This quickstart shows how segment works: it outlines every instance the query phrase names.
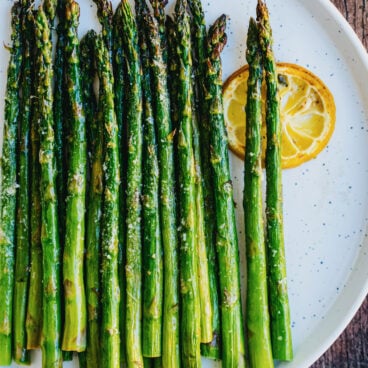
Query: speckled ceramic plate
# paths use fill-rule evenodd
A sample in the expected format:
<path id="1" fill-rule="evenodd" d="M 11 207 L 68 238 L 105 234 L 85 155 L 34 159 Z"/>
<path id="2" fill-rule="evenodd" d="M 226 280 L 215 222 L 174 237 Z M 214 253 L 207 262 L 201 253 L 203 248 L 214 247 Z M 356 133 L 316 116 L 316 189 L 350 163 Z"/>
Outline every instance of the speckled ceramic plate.
<path id="1" fill-rule="evenodd" d="M 297 168 L 284 171 L 284 203 L 286 247 L 293 336 L 295 356 L 294 361 L 288 364 L 279 364 L 278 367 L 307 368 L 327 349 L 343 330 L 356 312 L 368 291 L 368 250 L 367 233 L 368 209 L 368 57 L 357 37 L 343 18 L 328 0 L 268 0 L 275 41 L 275 54 L 278 61 L 298 63 L 308 68 L 322 79 L 333 93 L 337 108 L 336 128 L 328 147 L 315 159 Z M 224 78 L 245 63 L 245 37 L 249 17 L 255 15 L 256 0 L 209 0 L 204 3 L 208 23 L 213 22 L 220 13 L 227 13 L 231 18 L 228 29 L 228 44 L 223 54 Z M 232 166 L 238 218 L 240 246 L 244 254 L 243 218 L 242 209 L 242 182 L 243 162 L 232 156 Z M 89 27 L 96 27 L 95 10 L 91 0 L 80 0 L 82 11 L 80 32 L 82 36 Z M 12 1 L 4 0 L 0 2 L 0 42 L 9 42 L 9 11 Z M 2 122 L 4 94 L 8 56 L 5 48 L 0 48 L 0 118 Z M 34 356 L 34 367 L 41 366 L 39 351 Z M 220 367 L 219 363 L 206 361 L 203 367 Z M 66 363 L 65 367 L 74 367 L 77 363 Z"/>

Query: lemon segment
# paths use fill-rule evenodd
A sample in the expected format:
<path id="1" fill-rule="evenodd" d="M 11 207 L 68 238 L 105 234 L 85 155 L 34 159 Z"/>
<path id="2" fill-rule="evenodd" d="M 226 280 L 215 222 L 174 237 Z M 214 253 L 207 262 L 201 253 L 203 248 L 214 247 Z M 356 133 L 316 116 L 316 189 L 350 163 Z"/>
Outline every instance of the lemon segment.
<path id="1" fill-rule="evenodd" d="M 282 126 L 282 168 L 295 167 L 317 156 L 327 144 L 334 130 L 336 110 L 333 96 L 324 83 L 315 75 L 308 70 L 296 64 L 278 63 L 277 68 L 280 105 L 280 115 Z M 245 154 L 245 109 L 247 90 L 248 66 L 244 66 L 230 76 L 224 85 L 223 99 L 224 103 L 225 121 L 227 128 L 230 149 L 238 156 L 243 159 Z M 266 94 L 264 85 L 262 94 L 263 104 L 263 120 L 265 123 L 265 99 Z M 263 148 L 265 149 L 266 145 L 265 138 L 266 128 L 264 123 L 262 128 Z"/>

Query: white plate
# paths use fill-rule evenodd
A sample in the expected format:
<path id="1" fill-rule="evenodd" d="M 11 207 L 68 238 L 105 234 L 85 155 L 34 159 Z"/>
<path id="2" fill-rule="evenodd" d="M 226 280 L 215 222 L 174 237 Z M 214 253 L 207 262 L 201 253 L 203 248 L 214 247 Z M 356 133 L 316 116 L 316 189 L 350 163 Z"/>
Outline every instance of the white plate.
<path id="1" fill-rule="evenodd" d="M 368 250 L 367 233 L 368 211 L 368 89 L 368 56 L 357 37 L 345 20 L 329 1 L 325 0 L 268 0 L 275 41 L 274 49 L 277 60 L 298 63 L 308 68 L 322 78 L 334 95 L 337 108 L 336 128 L 328 147 L 315 159 L 297 168 L 284 171 L 284 197 L 285 233 L 292 326 L 295 356 L 293 362 L 277 366 L 293 368 L 307 368 L 328 348 L 348 324 L 362 302 L 368 290 Z M 223 54 L 224 79 L 244 63 L 245 39 L 249 16 L 255 16 L 256 0 L 227 0 L 226 5 L 220 0 L 204 1 L 208 24 L 223 12 L 231 17 L 228 28 L 228 44 Z M 232 156 L 233 176 L 238 215 L 240 247 L 244 248 L 242 202 L 242 182 L 243 162 Z M 80 0 L 82 11 L 80 32 L 82 36 L 89 27 L 98 28 L 94 15 L 96 9 L 90 0 Z M 13 1 L 0 1 L 0 42 L 9 43 L 10 23 L 9 11 Z M 0 120 L 3 121 L 3 105 L 8 54 L 4 48 L 0 48 Z M 36 352 L 33 367 L 40 366 L 40 353 Z M 219 367 L 219 364 L 206 361 L 204 367 Z M 75 367 L 76 363 L 66 363 L 64 367 Z"/>

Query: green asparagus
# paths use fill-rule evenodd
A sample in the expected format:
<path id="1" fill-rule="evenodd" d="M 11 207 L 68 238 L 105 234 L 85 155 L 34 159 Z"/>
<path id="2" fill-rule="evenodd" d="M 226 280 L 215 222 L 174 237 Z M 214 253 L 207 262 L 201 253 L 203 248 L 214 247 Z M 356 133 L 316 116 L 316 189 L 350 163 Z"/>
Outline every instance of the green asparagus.
<path id="1" fill-rule="evenodd" d="M 204 233 L 208 263 L 209 285 L 212 317 L 211 324 L 213 338 L 210 343 L 201 345 L 201 351 L 204 356 L 215 359 L 220 359 L 220 318 L 218 288 L 218 274 L 214 232 L 214 202 L 212 186 L 212 176 L 209 153 L 209 136 L 210 132 L 208 122 L 208 113 L 206 97 L 206 63 L 207 55 L 206 40 L 207 34 L 205 20 L 201 2 L 198 0 L 190 0 L 189 5 L 192 16 L 192 32 L 193 54 L 193 61 L 195 81 L 195 98 L 200 144 L 200 154 L 204 203 Z"/>
<path id="2" fill-rule="evenodd" d="M 57 38 L 55 55 L 54 68 L 55 81 L 54 86 L 54 102 L 53 109 L 54 113 L 55 147 L 55 153 L 57 173 L 57 191 L 60 232 L 60 240 L 62 248 L 63 249 L 65 234 L 65 200 L 66 194 L 67 174 L 66 139 L 66 113 L 64 110 L 64 106 L 66 98 L 65 92 L 66 88 L 65 81 L 65 42 L 66 38 L 65 17 L 65 0 L 59 0 L 57 6 L 57 12 L 59 20 L 57 27 Z"/>
<path id="3" fill-rule="evenodd" d="M 154 42 L 153 26 L 152 19 L 145 1 L 137 0 L 136 5 L 137 22 L 142 66 L 143 117 L 143 153 L 142 212 L 143 238 L 142 252 L 143 268 L 143 311 L 142 334 L 142 352 L 144 357 L 154 358 L 161 356 L 163 288 L 162 251 L 159 203 L 159 169 L 156 130 L 156 123 L 153 110 L 153 90 L 151 86 L 152 63 L 148 44 Z"/>
<path id="4" fill-rule="evenodd" d="M 270 332 L 267 289 L 266 258 L 262 212 L 262 190 L 261 186 L 262 172 L 261 156 L 262 154 L 261 133 L 262 118 L 261 113 L 261 90 L 263 71 L 259 46 L 259 34 L 255 21 L 251 18 L 249 25 L 246 56 L 249 66 L 248 86 L 246 112 L 246 141 L 244 175 L 244 198 L 245 228 L 247 263 L 247 310 L 246 323 L 247 329 L 249 358 L 251 367 L 259 367 L 266 368 L 273 367 L 273 362 L 270 337 Z"/>
<path id="5" fill-rule="evenodd" d="M 216 248 L 218 256 L 220 287 L 222 352 L 223 367 L 245 367 L 245 356 L 243 326 L 241 303 L 239 265 L 239 254 L 231 178 L 229 164 L 227 135 L 224 122 L 222 96 L 222 71 L 220 55 L 227 41 L 227 37 L 225 33 L 226 21 L 226 16 L 222 15 L 212 26 L 209 31 L 208 38 L 207 87 L 209 98 L 210 157 L 213 174 L 216 221 Z"/>
<path id="6" fill-rule="evenodd" d="M 282 128 L 280 120 L 279 103 L 277 88 L 277 71 L 272 49 L 272 33 L 267 6 L 262 1 L 258 1 L 257 14 L 260 42 L 265 74 L 267 96 L 266 111 L 267 143 L 265 164 L 266 168 L 266 212 L 267 226 L 266 239 L 268 283 L 268 294 L 273 358 L 280 360 L 292 360 L 293 355 L 289 304 L 288 299 L 284 242 L 282 200 L 281 139 L 281 132 Z"/>
<path id="7" fill-rule="evenodd" d="M 180 230 L 179 234 L 180 240 L 180 286 L 182 311 L 181 316 L 182 363 L 184 367 L 201 367 L 200 348 L 200 334 L 201 330 L 200 311 L 200 299 L 198 281 L 198 268 L 197 261 L 198 255 L 196 233 L 197 228 L 196 219 L 195 189 L 195 176 L 196 176 L 192 137 L 192 101 L 193 95 L 191 79 L 192 75 L 191 43 L 190 38 L 190 22 L 186 0 L 178 0 L 175 7 L 175 11 L 177 26 L 179 65 L 178 98 L 179 120 L 177 144 L 179 177 L 179 193 L 180 211 L 179 218 Z"/>
<path id="8" fill-rule="evenodd" d="M 30 1 L 23 1 L 21 14 L 22 32 L 23 56 L 23 64 L 21 72 L 21 83 L 20 87 L 22 92 L 20 102 L 19 125 L 18 158 L 18 182 L 17 199 L 16 222 L 17 222 L 16 231 L 15 265 L 14 274 L 15 282 L 14 287 L 13 310 L 13 327 L 14 331 L 13 348 L 13 358 L 16 363 L 23 364 L 28 364 L 30 359 L 29 352 L 27 351 L 26 332 L 26 322 L 28 295 L 29 271 L 30 237 L 30 210 L 29 203 L 30 193 L 29 189 L 30 185 L 30 160 L 29 147 L 30 133 L 31 95 L 32 80 L 31 79 L 31 42 L 33 29 L 27 15 L 30 5 Z"/>
<path id="9" fill-rule="evenodd" d="M 82 39 L 80 45 L 81 84 L 83 93 L 84 109 L 86 117 L 86 125 L 88 133 L 87 140 L 88 144 L 90 175 L 90 180 L 88 188 L 88 197 L 86 217 L 86 240 L 85 245 L 86 249 L 85 258 L 85 282 L 88 319 L 87 332 L 87 344 L 85 354 L 86 367 L 95 367 L 100 365 L 100 330 L 99 326 L 101 319 L 100 290 L 100 272 L 96 271 L 100 269 L 101 214 L 102 206 L 103 182 L 103 129 L 102 122 L 96 118 L 96 101 L 94 93 L 94 82 L 96 73 L 95 62 L 95 47 L 97 34 L 93 30 L 88 32 Z"/>
<path id="10" fill-rule="evenodd" d="M 120 295 L 118 267 L 119 245 L 119 195 L 120 175 L 118 129 L 114 106 L 113 87 L 114 83 L 109 52 L 102 38 L 98 37 L 96 41 L 96 53 L 97 69 L 100 82 L 99 102 L 98 107 L 100 123 L 103 127 L 104 151 L 103 170 L 104 186 L 103 196 L 101 240 L 101 293 L 102 305 L 100 339 L 101 343 L 101 367 L 115 368 L 120 366 L 120 335 L 119 331 Z"/>
<path id="11" fill-rule="evenodd" d="M 179 280 L 178 243 L 176 223 L 177 213 L 177 205 L 175 191 L 174 137 L 174 131 L 171 110 L 175 106 L 170 99 L 169 77 L 170 71 L 169 63 L 166 68 L 160 66 L 165 65 L 163 47 L 152 42 L 151 46 L 153 75 L 153 81 L 155 115 L 158 135 L 158 145 L 160 176 L 160 200 L 161 225 L 164 260 L 164 286 L 162 360 L 162 366 L 169 367 L 180 367 L 179 314 Z M 169 59 L 172 63 L 172 73 L 178 66 L 177 59 L 175 25 L 170 17 L 170 33 L 167 27 L 167 37 L 172 47 Z M 178 80 L 176 76 L 172 79 Z"/>
<path id="12" fill-rule="evenodd" d="M 22 53 L 20 11 L 21 7 L 19 3 L 15 3 L 12 8 L 11 14 L 12 22 L 12 30 L 10 52 L 10 60 L 8 66 L 8 71 L 5 101 L 5 118 L 4 123 L 2 155 L 0 161 L 0 271 L 0 293 L 2 300 L 0 304 L 0 365 L 10 365 L 12 354 L 12 317 L 14 274 L 14 259 L 15 225 L 17 184 L 16 180 L 17 168 L 16 150 L 17 144 L 17 131 L 19 108 L 20 73 L 22 61 Z"/>
<path id="13" fill-rule="evenodd" d="M 83 276 L 84 272 L 83 261 L 84 253 L 85 219 L 86 164 L 87 157 L 85 117 L 82 100 L 81 81 L 79 58 L 79 42 L 77 32 L 79 17 L 79 5 L 73 0 L 66 0 L 66 26 L 68 30 L 65 48 L 65 61 L 66 91 L 67 101 L 70 112 L 68 124 L 70 132 L 69 143 L 69 153 L 66 206 L 65 241 L 63 259 L 63 276 L 65 307 L 65 313 L 64 330 L 62 346 L 63 350 L 80 352 L 86 349 L 86 322 L 87 318 L 86 301 Z"/>
<path id="14" fill-rule="evenodd" d="M 126 208 L 130 210 L 126 214 L 126 231 L 125 248 L 126 264 L 125 268 L 126 284 L 125 296 L 126 300 L 125 311 L 125 342 L 127 367 L 129 368 L 143 365 L 143 358 L 141 349 L 142 319 L 142 279 L 141 246 L 141 227 L 140 223 L 141 211 L 141 205 L 140 201 L 142 180 L 142 102 L 141 79 L 141 67 L 139 53 L 137 26 L 128 0 L 122 0 L 117 9 L 121 22 L 120 27 L 125 59 L 125 67 L 127 72 L 125 105 L 126 109 L 127 135 L 126 194 Z"/>
<path id="15" fill-rule="evenodd" d="M 33 97 L 31 101 L 30 141 L 31 170 L 30 197 L 30 234 L 31 238 L 30 261 L 30 270 L 28 300 L 26 322 L 26 332 L 27 350 L 40 348 L 41 339 L 42 319 L 42 257 L 41 234 L 41 214 L 40 191 L 39 135 L 38 129 L 39 111 L 37 98 Z M 31 65 L 32 95 L 35 96 L 35 91 L 37 91 L 39 80 L 36 75 L 35 70 L 35 57 L 34 53 L 35 45 L 33 8 L 28 13 L 28 20 L 32 28 L 32 33 L 29 39 L 31 50 L 33 50 L 31 56 Z"/>
<path id="16" fill-rule="evenodd" d="M 126 158 L 127 147 L 126 130 L 126 123 L 124 105 L 124 91 L 126 76 L 122 39 L 120 30 L 122 21 L 121 17 L 121 13 L 117 11 L 113 17 L 113 47 L 112 54 L 114 77 L 114 83 L 115 109 L 118 129 L 120 160 L 120 173 L 121 181 L 119 195 L 120 210 L 119 214 L 119 273 L 120 289 L 125 290 L 126 281 L 125 278 L 125 264 L 126 254 L 125 250 L 126 232 L 125 220 L 126 206 L 126 200 L 125 196 L 126 190 L 126 167 L 127 163 Z M 125 293 L 121 291 L 120 310 L 120 333 L 121 341 L 125 342 Z M 126 355 L 125 348 L 125 344 L 121 343 L 121 360 L 124 365 Z"/>
<path id="17" fill-rule="evenodd" d="M 47 18 L 41 6 L 36 15 L 36 43 L 37 49 L 36 74 L 38 79 L 36 95 L 38 97 L 40 149 L 39 153 L 40 169 L 41 204 L 42 222 L 41 236 L 43 267 L 43 298 L 42 303 L 43 307 L 42 342 L 42 353 L 43 367 L 62 367 L 62 359 L 60 339 L 61 332 L 60 281 L 61 274 L 60 269 L 61 260 L 58 227 L 59 222 L 57 208 L 56 185 L 56 168 L 54 150 L 54 137 L 52 104 L 53 106 L 52 85 L 53 74 L 52 65 L 52 47 L 50 39 L 50 30 Z"/>

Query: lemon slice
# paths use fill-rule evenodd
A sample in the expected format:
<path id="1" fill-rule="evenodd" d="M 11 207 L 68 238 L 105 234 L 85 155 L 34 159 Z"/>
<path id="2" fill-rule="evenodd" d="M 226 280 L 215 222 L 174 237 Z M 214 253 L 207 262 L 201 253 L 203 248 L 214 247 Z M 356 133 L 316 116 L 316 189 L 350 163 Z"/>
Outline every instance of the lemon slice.
<path id="1" fill-rule="evenodd" d="M 286 63 L 278 63 L 277 68 L 280 103 L 280 115 L 282 126 L 282 168 L 288 168 L 295 167 L 317 156 L 327 144 L 334 130 L 336 110 L 333 96 L 324 83 L 315 75 L 308 70 L 298 65 Z M 230 149 L 239 157 L 244 159 L 245 151 L 245 109 L 247 88 L 248 66 L 244 66 L 230 76 L 224 85 L 223 93 L 225 121 L 228 133 Z M 265 151 L 266 144 L 265 140 L 266 132 L 265 123 L 262 128 L 263 147 Z M 263 104 L 263 117 L 265 113 L 264 109 L 266 94 L 264 85 L 262 94 Z"/>

